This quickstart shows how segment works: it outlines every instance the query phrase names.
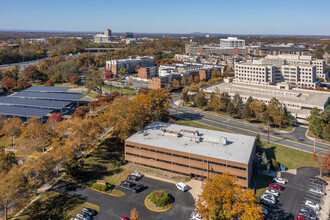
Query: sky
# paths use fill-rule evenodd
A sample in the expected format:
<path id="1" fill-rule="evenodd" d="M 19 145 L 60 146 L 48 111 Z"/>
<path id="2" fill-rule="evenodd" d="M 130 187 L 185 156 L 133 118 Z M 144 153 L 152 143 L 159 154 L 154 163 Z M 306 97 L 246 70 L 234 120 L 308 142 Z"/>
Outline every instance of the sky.
<path id="1" fill-rule="evenodd" d="M 191 33 L 195 32 L 229 34 L 264 34 L 287 35 L 330 35 L 330 0 L 226 0 L 161 0 L 76 0 L 0 0 L 0 29 L 11 29 L 61 31 L 103 32 L 104 28 L 109 28 L 114 32 L 153 33 Z"/>

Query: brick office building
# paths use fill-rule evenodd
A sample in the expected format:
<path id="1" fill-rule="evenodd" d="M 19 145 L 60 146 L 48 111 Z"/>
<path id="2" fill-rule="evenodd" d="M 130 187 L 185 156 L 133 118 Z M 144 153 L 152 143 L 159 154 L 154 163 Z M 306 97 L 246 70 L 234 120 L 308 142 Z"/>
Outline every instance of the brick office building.
<path id="1" fill-rule="evenodd" d="M 255 137 L 203 129 L 199 129 L 191 127 L 165 123 L 157 122 L 153 123 L 133 135 L 125 141 L 125 159 L 129 162 L 140 165 L 192 177 L 208 178 L 212 175 L 227 172 L 237 177 L 238 183 L 245 188 L 250 186 L 253 169 L 253 164 L 255 152 Z"/>

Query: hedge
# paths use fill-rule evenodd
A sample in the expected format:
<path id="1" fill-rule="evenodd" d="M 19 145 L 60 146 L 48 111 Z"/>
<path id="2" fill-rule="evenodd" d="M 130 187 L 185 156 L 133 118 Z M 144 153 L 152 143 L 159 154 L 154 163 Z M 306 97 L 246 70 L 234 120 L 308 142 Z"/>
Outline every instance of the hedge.
<path id="1" fill-rule="evenodd" d="M 100 191 L 107 191 L 108 188 L 107 185 L 97 184 L 99 183 L 94 183 L 92 186 L 92 188 Z"/>
<path id="2" fill-rule="evenodd" d="M 149 199 L 158 207 L 164 207 L 170 204 L 171 203 L 171 199 L 169 195 L 165 192 L 162 190 L 158 190 L 160 191 L 154 191 L 154 192 L 150 194 Z"/>

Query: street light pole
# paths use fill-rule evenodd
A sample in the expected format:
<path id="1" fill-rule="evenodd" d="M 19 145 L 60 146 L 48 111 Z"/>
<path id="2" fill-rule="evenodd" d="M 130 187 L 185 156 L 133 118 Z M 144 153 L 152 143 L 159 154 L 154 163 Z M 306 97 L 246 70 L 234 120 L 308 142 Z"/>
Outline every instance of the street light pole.
<path id="1" fill-rule="evenodd" d="M 268 133 L 267 131 L 268 135 L 268 144 L 269 142 L 269 126 L 270 128 L 269 124 L 269 120 L 267 123 L 267 129 Z"/>

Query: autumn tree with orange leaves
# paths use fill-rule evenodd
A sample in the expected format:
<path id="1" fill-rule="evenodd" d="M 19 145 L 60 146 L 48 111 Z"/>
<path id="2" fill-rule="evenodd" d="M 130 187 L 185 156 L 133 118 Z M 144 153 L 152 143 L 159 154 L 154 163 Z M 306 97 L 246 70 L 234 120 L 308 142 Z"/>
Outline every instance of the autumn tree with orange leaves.
<path id="1" fill-rule="evenodd" d="M 315 161 L 320 169 L 320 177 L 322 177 L 322 173 L 326 173 L 330 171 L 330 152 L 328 149 L 327 151 L 319 152 L 314 152 L 312 156 L 313 161 Z"/>
<path id="2" fill-rule="evenodd" d="M 135 207 L 132 211 L 131 209 L 130 215 L 130 219 L 133 220 L 139 220 L 139 216 L 137 211 Z"/>
<path id="3" fill-rule="evenodd" d="M 234 176 L 229 175 L 228 172 L 220 175 L 216 175 L 206 180 L 205 186 L 204 186 L 203 191 L 199 196 L 199 198 L 196 204 L 196 211 L 201 214 L 202 218 L 207 220 L 230 219 L 253 220 L 262 218 L 262 210 L 261 206 L 256 203 L 256 198 L 254 192 L 250 189 L 243 191 L 240 185 L 236 184 L 237 180 Z"/>

